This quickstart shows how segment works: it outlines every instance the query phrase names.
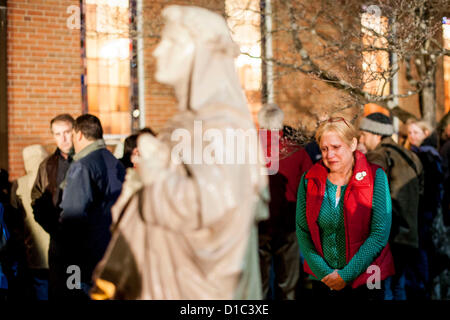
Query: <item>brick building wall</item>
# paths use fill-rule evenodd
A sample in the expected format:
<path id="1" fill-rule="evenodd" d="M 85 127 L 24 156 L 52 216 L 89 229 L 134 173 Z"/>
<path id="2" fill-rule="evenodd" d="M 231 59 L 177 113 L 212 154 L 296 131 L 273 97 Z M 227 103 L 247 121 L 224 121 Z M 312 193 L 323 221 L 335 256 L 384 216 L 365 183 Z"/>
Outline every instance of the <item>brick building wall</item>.
<path id="1" fill-rule="evenodd" d="M 160 40 L 154 35 L 159 35 L 161 30 L 163 21 L 160 15 L 163 8 L 168 4 L 194 5 L 206 8 L 214 11 L 220 14 L 224 11 L 224 0 L 182 0 L 178 1 L 158 0 L 144 0 L 144 57 L 145 91 L 145 109 L 146 125 L 149 126 L 157 132 L 164 126 L 165 122 L 177 112 L 177 101 L 175 97 L 174 90 L 170 87 L 159 83 L 154 79 L 155 67 L 156 69 L 155 61 L 152 52 Z"/>
<path id="2" fill-rule="evenodd" d="M 10 178 L 14 179 L 25 174 L 22 158 L 22 149 L 28 145 L 37 143 L 45 146 L 51 153 L 54 149 L 53 143 L 49 128 L 49 121 L 57 114 L 66 112 L 75 116 L 81 114 L 81 85 L 80 30 L 67 28 L 67 20 L 70 15 L 67 10 L 70 5 L 79 5 L 79 1 L 73 0 L 8 0 L 7 5 L 7 21 L 8 35 L 7 39 L 8 71 L 8 122 L 9 138 L 8 145 Z"/>

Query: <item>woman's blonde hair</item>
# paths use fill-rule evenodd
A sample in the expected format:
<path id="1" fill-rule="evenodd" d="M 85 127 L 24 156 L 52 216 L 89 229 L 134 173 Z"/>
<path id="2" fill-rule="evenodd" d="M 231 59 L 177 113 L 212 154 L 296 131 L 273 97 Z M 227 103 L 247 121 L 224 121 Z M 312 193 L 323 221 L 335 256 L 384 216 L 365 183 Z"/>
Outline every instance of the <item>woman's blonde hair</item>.
<path id="1" fill-rule="evenodd" d="M 358 132 L 352 124 L 351 122 L 342 117 L 333 117 L 321 122 L 317 130 L 316 129 L 315 139 L 320 146 L 320 141 L 322 137 L 326 132 L 333 131 L 338 134 L 338 135 L 349 147 L 352 143 L 354 138 L 358 138 Z"/>
<path id="2" fill-rule="evenodd" d="M 411 118 L 409 119 L 408 119 L 406 123 L 409 128 L 409 125 L 414 124 L 416 125 L 427 135 L 431 134 L 433 130 L 433 127 L 428 122 L 421 120 L 416 120 Z M 425 132 L 428 131 L 428 134 Z"/>

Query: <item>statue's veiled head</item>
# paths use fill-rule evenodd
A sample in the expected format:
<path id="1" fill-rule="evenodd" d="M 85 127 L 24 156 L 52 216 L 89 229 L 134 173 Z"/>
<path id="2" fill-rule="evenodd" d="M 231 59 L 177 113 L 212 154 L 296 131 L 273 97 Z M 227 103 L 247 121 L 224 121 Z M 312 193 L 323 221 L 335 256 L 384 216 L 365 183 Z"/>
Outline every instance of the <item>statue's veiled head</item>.
<path id="1" fill-rule="evenodd" d="M 183 99 L 183 95 L 187 95 L 189 80 L 193 82 L 190 94 L 191 98 L 190 102 L 191 108 L 195 109 L 208 99 L 208 94 L 217 94 L 220 89 L 218 83 L 225 83 L 236 82 L 236 77 L 229 75 L 235 72 L 233 62 L 239 53 L 239 48 L 233 41 L 225 19 L 217 13 L 200 7 L 171 5 L 165 8 L 162 12 L 165 24 L 162 33 L 161 39 L 153 54 L 156 59 L 156 68 L 155 79 L 164 84 L 174 86 L 179 99 Z M 229 71 L 232 67 L 233 72 Z M 232 87 L 239 85 L 233 84 Z"/>

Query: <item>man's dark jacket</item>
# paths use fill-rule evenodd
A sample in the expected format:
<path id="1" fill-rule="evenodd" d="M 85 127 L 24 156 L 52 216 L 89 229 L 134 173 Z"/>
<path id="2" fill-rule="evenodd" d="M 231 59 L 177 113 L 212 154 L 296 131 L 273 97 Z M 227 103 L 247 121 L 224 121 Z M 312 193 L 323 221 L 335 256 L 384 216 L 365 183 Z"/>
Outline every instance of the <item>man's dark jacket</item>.
<path id="1" fill-rule="evenodd" d="M 66 287 L 66 280 L 67 276 L 62 259 L 63 254 L 59 248 L 61 245 L 61 239 L 59 227 L 59 218 L 61 211 L 59 207 L 62 192 L 59 185 L 66 173 L 68 168 L 68 163 L 63 164 L 63 162 L 70 162 L 72 159 L 64 160 L 62 157 L 58 148 L 53 154 L 48 157 L 40 164 L 37 176 L 31 192 L 31 196 L 34 218 L 50 236 L 49 255 L 49 299 L 57 298 Z"/>
<path id="2" fill-rule="evenodd" d="M 33 212 L 35 220 L 52 236 L 54 236 L 57 228 L 60 211 L 59 206 L 61 195 L 61 191 L 57 182 L 59 167 L 59 159 L 61 156 L 58 148 L 53 154 L 48 157 L 40 164 L 38 172 L 31 194 Z"/>
<path id="3" fill-rule="evenodd" d="M 62 211 L 60 220 L 65 239 L 64 244 L 69 264 L 80 266 L 81 272 L 81 282 L 90 284 L 93 270 L 104 254 L 111 238 L 110 227 L 112 221 L 111 214 L 111 208 L 116 201 L 120 194 L 125 175 L 125 170 L 122 164 L 106 149 L 103 140 L 98 140 L 76 154 L 67 174 L 66 179 L 63 183 L 64 190 L 61 205 Z"/>
<path id="4" fill-rule="evenodd" d="M 420 159 L 412 152 L 400 146 L 389 137 L 385 137 L 375 149 L 367 153 L 366 156 L 369 161 L 382 167 L 385 171 L 387 175 L 389 183 L 392 202 L 392 222 L 390 242 L 392 243 L 406 245 L 414 248 L 418 248 L 418 216 L 419 200 L 420 196 L 423 192 L 423 168 Z"/>
<path id="5" fill-rule="evenodd" d="M 450 226 L 450 138 L 442 146 L 440 150 L 440 154 L 442 158 L 442 169 L 444 173 L 444 188 L 443 209 L 443 215 L 444 221 L 446 226 Z"/>

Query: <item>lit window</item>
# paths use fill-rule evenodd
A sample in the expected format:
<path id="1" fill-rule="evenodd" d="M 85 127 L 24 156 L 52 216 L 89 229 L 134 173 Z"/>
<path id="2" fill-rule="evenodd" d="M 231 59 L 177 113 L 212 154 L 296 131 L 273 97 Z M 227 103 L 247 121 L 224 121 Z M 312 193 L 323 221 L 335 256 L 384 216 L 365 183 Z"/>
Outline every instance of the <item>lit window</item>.
<path id="1" fill-rule="evenodd" d="M 445 113 L 449 112 L 450 110 L 450 57 L 448 56 L 444 56 L 444 73 L 445 95 Z M 450 18 L 443 17 L 443 32 L 444 48 L 448 50 L 450 50 Z"/>
<path id="2" fill-rule="evenodd" d="M 261 108 L 261 89 L 262 85 L 261 68 L 261 58 L 253 58 L 261 56 L 261 35 L 260 24 L 259 1 L 253 0 L 225 0 L 226 12 L 228 17 L 227 21 L 231 31 L 233 40 L 240 46 L 241 53 L 236 60 L 236 65 L 241 83 L 246 95 L 250 111 L 254 114 Z"/>
<path id="3" fill-rule="evenodd" d="M 389 52 L 377 49 L 375 48 L 383 48 L 387 47 L 387 42 L 384 36 L 386 34 L 388 26 L 388 21 L 386 17 L 378 16 L 374 14 L 364 13 L 361 20 L 363 37 L 362 41 L 364 46 L 367 50 L 362 53 L 362 63 L 364 90 L 369 93 L 375 95 L 388 95 L 390 90 L 389 83 L 389 78 L 384 75 L 389 70 Z"/>
<path id="4" fill-rule="evenodd" d="M 132 46 L 130 39 L 130 29 L 129 0 L 85 0 L 84 15 L 85 26 L 84 41 L 85 75 L 84 86 L 84 112 L 88 112 L 99 117 L 106 135 L 128 135 L 131 130 L 131 123 L 130 88 L 130 61 Z"/>

